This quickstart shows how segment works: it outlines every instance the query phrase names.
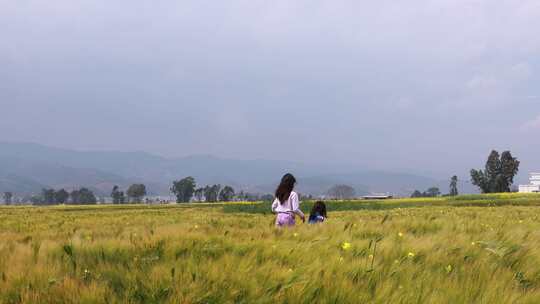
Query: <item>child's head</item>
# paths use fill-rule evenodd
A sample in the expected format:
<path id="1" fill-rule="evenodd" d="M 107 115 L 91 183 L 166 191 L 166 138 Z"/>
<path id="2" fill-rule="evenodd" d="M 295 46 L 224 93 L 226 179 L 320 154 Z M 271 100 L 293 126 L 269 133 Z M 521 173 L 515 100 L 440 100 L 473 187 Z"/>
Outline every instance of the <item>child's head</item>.
<path id="1" fill-rule="evenodd" d="M 327 214 L 326 207 L 325 203 L 322 201 L 316 201 L 313 206 L 311 211 L 311 215 L 313 215 L 317 214 L 326 218 L 327 218 Z"/>

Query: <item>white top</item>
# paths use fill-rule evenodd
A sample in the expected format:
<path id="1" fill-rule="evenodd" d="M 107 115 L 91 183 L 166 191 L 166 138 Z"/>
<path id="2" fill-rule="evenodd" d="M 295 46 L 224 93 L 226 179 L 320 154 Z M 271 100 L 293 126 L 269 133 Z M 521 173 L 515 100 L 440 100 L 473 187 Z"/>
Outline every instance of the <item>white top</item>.
<path id="1" fill-rule="evenodd" d="M 296 192 L 292 191 L 290 194 L 289 199 L 287 200 L 281 204 L 278 198 L 276 198 L 272 204 L 272 212 L 277 213 L 294 213 L 302 217 L 304 216 L 303 212 L 301 211 L 299 207 L 300 203 L 298 195 Z"/>

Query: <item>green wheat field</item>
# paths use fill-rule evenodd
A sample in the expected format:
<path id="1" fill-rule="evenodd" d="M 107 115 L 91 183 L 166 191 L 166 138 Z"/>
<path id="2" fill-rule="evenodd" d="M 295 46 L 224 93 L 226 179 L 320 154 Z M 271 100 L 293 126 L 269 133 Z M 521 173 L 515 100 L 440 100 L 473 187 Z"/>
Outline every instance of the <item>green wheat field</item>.
<path id="1" fill-rule="evenodd" d="M 298 224 L 296 228 L 279 230 L 273 227 L 274 216 L 269 213 L 269 203 L 190 204 L 158 206 L 135 205 L 101 206 L 0 207 L 0 303 L 540 303 L 540 195 L 501 194 L 497 195 L 470 195 L 451 198 L 419 199 L 400 199 L 385 201 L 349 201 L 328 203 L 329 220 L 321 225 Z M 312 202 L 305 202 L 302 209 L 308 212 Z"/>

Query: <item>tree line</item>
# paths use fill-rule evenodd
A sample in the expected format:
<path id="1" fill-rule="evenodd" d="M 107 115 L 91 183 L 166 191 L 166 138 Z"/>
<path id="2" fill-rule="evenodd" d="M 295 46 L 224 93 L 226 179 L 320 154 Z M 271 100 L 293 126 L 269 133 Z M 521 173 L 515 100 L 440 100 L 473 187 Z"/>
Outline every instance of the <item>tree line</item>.
<path id="1" fill-rule="evenodd" d="M 67 204 L 97 204 L 97 199 L 93 192 L 87 188 L 83 187 L 69 192 L 64 189 L 54 190 L 56 189 L 42 189 L 41 194 L 36 196 L 31 196 L 30 201 L 35 205 L 44 205 Z"/>
<path id="2" fill-rule="evenodd" d="M 326 196 L 327 198 L 332 199 L 341 200 L 352 199 L 356 197 L 356 192 L 354 188 L 348 185 L 342 184 L 332 186 L 328 191 L 327 189 Z"/>
<path id="3" fill-rule="evenodd" d="M 422 192 L 418 190 L 416 190 L 411 194 L 411 198 L 430 197 L 437 197 L 441 195 L 440 189 L 437 187 L 431 187 L 425 191 Z"/>
<path id="4" fill-rule="evenodd" d="M 129 186 L 126 192 L 120 190 L 119 186 L 115 185 L 112 190 L 111 194 L 112 202 L 113 204 L 136 203 L 142 203 L 143 198 L 147 195 L 146 185 L 142 184 L 133 184 Z"/>
<path id="5" fill-rule="evenodd" d="M 510 192 L 514 179 L 518 172 L 520 163 L 518 159 L 512 156 L 511 151 L 505 151 L 501 154 L 494 149 L 489 155 L 483 170 L 470 169 L 471 183 L 479 188 L 482 193 Z M 261 200 L 273 200 L 273 194 L 253 194 L 242 192 L 236 193 L 232 186 L 216 184 L 197 187 L 196 179 L 190 176 L 173 182 L 170 191 L 175 195 L 177 203 L 184 203 L 192 201 L 203 202 L 216 202 L 220 201 L 227 202 L 234 200 L 256 201 Z M 97 204 L 97 199 L 93 192 L 87 188 L 83 187 L 69 192 L 64 189 L 42 189 L 41 194 L 32 196 L 27 200 L 36 205 L 71 204 Z M 142 203 L 144 198 L 147 194 L 146 186 L 142 184 L 132 184 L 124 193 L 117 184 L 112 188 L 111 196 L 113 204 L 136 203 Z M 353 187 L 346 185 L 335 185 L 326 192 L 327 198 L 342 199 L 351 199 L 357 196 Z M 424 191 L 415 190 L 410 197 L 436 197 L 442 195 L 439 187 L 432 187 Z M 448 196 L 455 196 L 459 194 L 458 187 L 458 177 L 454 175 L 450 180 Z M 14 199 L 14 194 L 8 191 L 3 193 L 2 198 L 7 205 L 12 204 Z"/>
<path id="6" fill-rule="evenodd" d="M 176 203 L 185 203 L 189 202 L 193 199 L 199 202 L 205 201 L 206 202 L 219 202 L 217 201 L 227 202 L 232 201 L 236 196 L 234 188 L 230 186 L 223 186 L 219 184 L 209 185 L 202 187 L 197 187 L 196 179 L 190 176 L 180 180 L 174 181 L 170 190 L 176 197 Z"/>
<path id="7" fill-rule="evenodd" d="M 199 202 L 227 202 L 235 200 L 247 201 L 272 200 L 274 195 L 268 194 L 249 193 L 241 190 L 238 194 L 233 187 L 227 185 L 223 186 L 219 184 L 209 185 L 202 187 L 197 187 L 194 177 L 188 177 L 173 182 L 170 190 L 176 197 L 176 202 L 181 203 L 194 201 Z M 96 196 L 90 189 L 84 187 L 69 192 L 64 189 L 57 190 L 50 188 L 42 189 L 41 193 L 23 198 L 21 202 L 29 202 L 35 205 L 76 204 L 97 204 L 98 200 Z M 131 184 L 125 192 L 117 185 L 113 186 L 110 196 L 113 204 L 128 204 L 150 202 L 150 200 L 146 199 L 147 191 L 145 184 Z M 2 198 L 6 205 L 11 205 L 15 201 L 13 192 L 4 192 Z"/>
<path id="8" fill-rule="evenodd" d="M 176 198 L 176 203 L 185 203 L 193 201 L 200 202 L 227 202 L 235 200 L 269 200 L 274 199 L 272 195 L 251 194 L 242 191 L 237 194 L 233 187 L 227 185 L 223 186 L 220 184 L 207 185 L 203 187 L 198 187 L 194 177 L 189 176 L 182 179 L 173 181 L 170 191 Z M 128 188 L 126 192 L 122 191 L 119 186 L 114 185 L 111 194 L 113 204 L 134 203 L 140 203 L 146 195 L 146 188 L 144 184 L 133 184 Z"/>
<path id="9" fill-rule="evenodd" d="M 482 193 L 498 193 L 511 192 L 515 177 L 519 171 L 520 161 L 512 155 L 510 151 L 504 151 L 502 154 L 495 150 L 492 150 L 487 159 L 484 170 L 478 169 L 470 169 L 471 183 L 476 186 L 477 186 Z M 441 195 L 439 188 L 433 187 L 423 192 L 415 190 L 411 196 L 412 197 L 435 197 Z M 458 187 L 458 177 L 454 175 L 450 180 L 450 183 L 448 196 L 455 196 L 459 194 Z"/>
<path id="10" fill-rule="evenodd" d="M 179 180 L 173 181 L 170 191 L 175 195 L 177 203 L 185 203 L 194 201 L 197 202 L 207 202 L 211 203 L 218 202 L 243 201 L 272 201 L 275 195 L 267 193 L 265 194 L 257 193 L 252 193 L 241 191 L 237 193 L 232 186 L 216 184 L 198 187 L 194 177 L 189 176 Z M 310 195 L 308 196 L 301 196 L 301 199 L 310 199 L 314 198 Z"/>

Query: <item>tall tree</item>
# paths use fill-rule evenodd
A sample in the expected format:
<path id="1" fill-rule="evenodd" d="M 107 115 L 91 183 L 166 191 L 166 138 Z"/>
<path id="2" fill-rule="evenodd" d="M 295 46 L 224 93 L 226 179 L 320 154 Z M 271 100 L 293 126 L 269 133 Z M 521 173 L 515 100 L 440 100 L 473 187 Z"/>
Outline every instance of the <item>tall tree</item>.
<path id="1" fill-rule="evenodd" d="M 67 201 L 69 197 L 69 193 L 64 189 L 57 190 L 54 194 L 55 203 L 60 204 L 65 204 Z"/>
<path id="2" fill-rule="evenodd" d="M 176 197 L 177 203 L 186 203 L 190 201 L 195 191 L 196 186 L 196 182 L 193 177 L 189 176 L 178 181 L 173 181 L 173 184 L 170 190 Z"/>
<path id="3" fill-rule="evenodd" d="M 456 196 L 459 194 L 458 189 L 458 178 L 455 174 L 454 176 L 452 176 L 450 183 L 450 188 L 449 195 L 452 196 Z"/>
<path id="4" fill-rule="evenodd" d="M 502 192 L 511 192 L 511 187 L 514 182 L 514 178 L 517 174 L 519 172 L 519 168 L 520 162 L 517 158 L 513 157 L 510 151 L 504 151 L 501 155 L 501 167 L 502 183 L 499 188 L 505 191 Z"/>
<path id="5" fill-rule="evenodd" d="M 483 193 L 490 193 L 491 189 L 489 184 L 489 180 L 485 173 L 481 170 L 479 170 L 471 169 L 471 180 L 472 184 L 478 186 Z"/>
<path id="6" fill-rule="evenodd" d="M 327 191 L 327 195 L 332 198 L 341 200 L 346 199 L 350 199 L 355 197 L 355 191 L 353 187 L 346 185 L 336 185 L 332 187 Z"/>
<path id="7" fill-rule="evenodd" d="M 127 191 L 127 195 L 130 200 L 130 202 L 139 203 L 141 202 L 143 197 L 147 194 L 145 185 L 143 184 L 134 184 L 129 187 Z"/>
<path id="8" fill-rule="evenodd" d="M 115 185 L 114 187 L 113 185 L 113 188 L 111 192 L 111 196 L 113 204 L 117 204 L 119 203 L 117 198 L 119 191 L 120 193 L 119 186 Z"/>
<path id="9" fill-rule="evenodd" d="M 97 202 L 97 200 L 94 194 L 91 190 L 88 189 L 83 187 L 79 191 L 80 199 L 80 203 L 83 204 L 96 204 Z"/>
<path id="10" fill-rule="evenodd" d="M 221 185 L 217 184 L 216 185 L 208 186 L 207 185 L 204 189 L 204 195 L 207 203 L 208 202 L 217 202 L 219 197 L 219 194 L 221 189 Z"/>
<path id="11" fill-rule="evenodd" d="M 437 187 L 430 187 L 426 192 L 426 197 L 436 197 L 440 195 L 441 193 L 439 188 Z"/>
<path id="12" fill-rule="evenodd" d="M 483 193 L 509 192 L 515 176 L 518 172 L 520 163 L 517 159 L 513 157 L 510 151 L 504 151 L 501 156 L 497 151 L 493 150 L 490 154 L 486 163 L 484 171 L 472 169 L 471 172 L 471 179 L 472 183 L 480 188 Z"/>
<path id="13" fill-rule="evenodd" d="M 420 192 L 419 190 L 415 190 L 411 195 L 411 198 L 415 198 L 424 197 L 424 193 Z"/>
<path id="14" fill-rule="evenodd" d="M 111 195 L 113 202 L 113 204 L 121 204 L 125 203 L 125 195 L 123 191 L 120 191 L 120 190 L 119 186 L 115 185 L 112 190 Z"/>
<path id="15" fill-rule="evenodd" d="M 200 203 L 203 199 L 204 195 L 204 188 L 199 188 L 195 189 L 195 190 L 193 194 L 195 198 L 195 200 L 199 201 Z"/>
<path id="16" fill-rule="evenodd" d="M 437 187 L 430 187 L 430 188 L 423 192 L 421 192 L 418 190 L 416 190 L 412 193 L 411 198 L 430 197 L 436 197 L 440 195 L 441 193 L 439 188 Z"/>
<path id="17" fill-rule="evenodd" d="M 122 204 L 126 203 L 126 197 L 124 191 L 120 191 L 118 194 L 118 199 L 117 197 L 118 203 L 118 204 Z"/>
<path id="18" fill-rule="evenodd" d="M 10 205 L 12 202 L 13 197 L 13 193 L 11 192 L 4 192 L 3 195 L 4 201 L 6 205 Z"/>
<path id="19" fill-rule="evenodd" d="M 70 193 L 71 199 L 71 203 L 74 204 L 96 204 L 97 200 L 94 194 L 91 190 L 88 189 L 83 187 L 78 190 L 74 190 Z"/>
<path id="20" fill-rule="evenodd" d="M 220 191 L 219 196 L 219 200 L 224 202 L 228 202 L 232 200 L 234 198 L 235 192 L 233 188 L 229 186 L 226 186 Z"/>
<path id="21" fill-rule="evenodd" d="M 53 189 L 42 189 L 42 197 L 43 203 L 47 205 L 51 205 L 55 203 L 55 190 Z"/>
<path id="22" fill-rule="evenodd" d="M 80 204 L 80 191 L 76 189 L 70 192 L 70 204 Z"/>

